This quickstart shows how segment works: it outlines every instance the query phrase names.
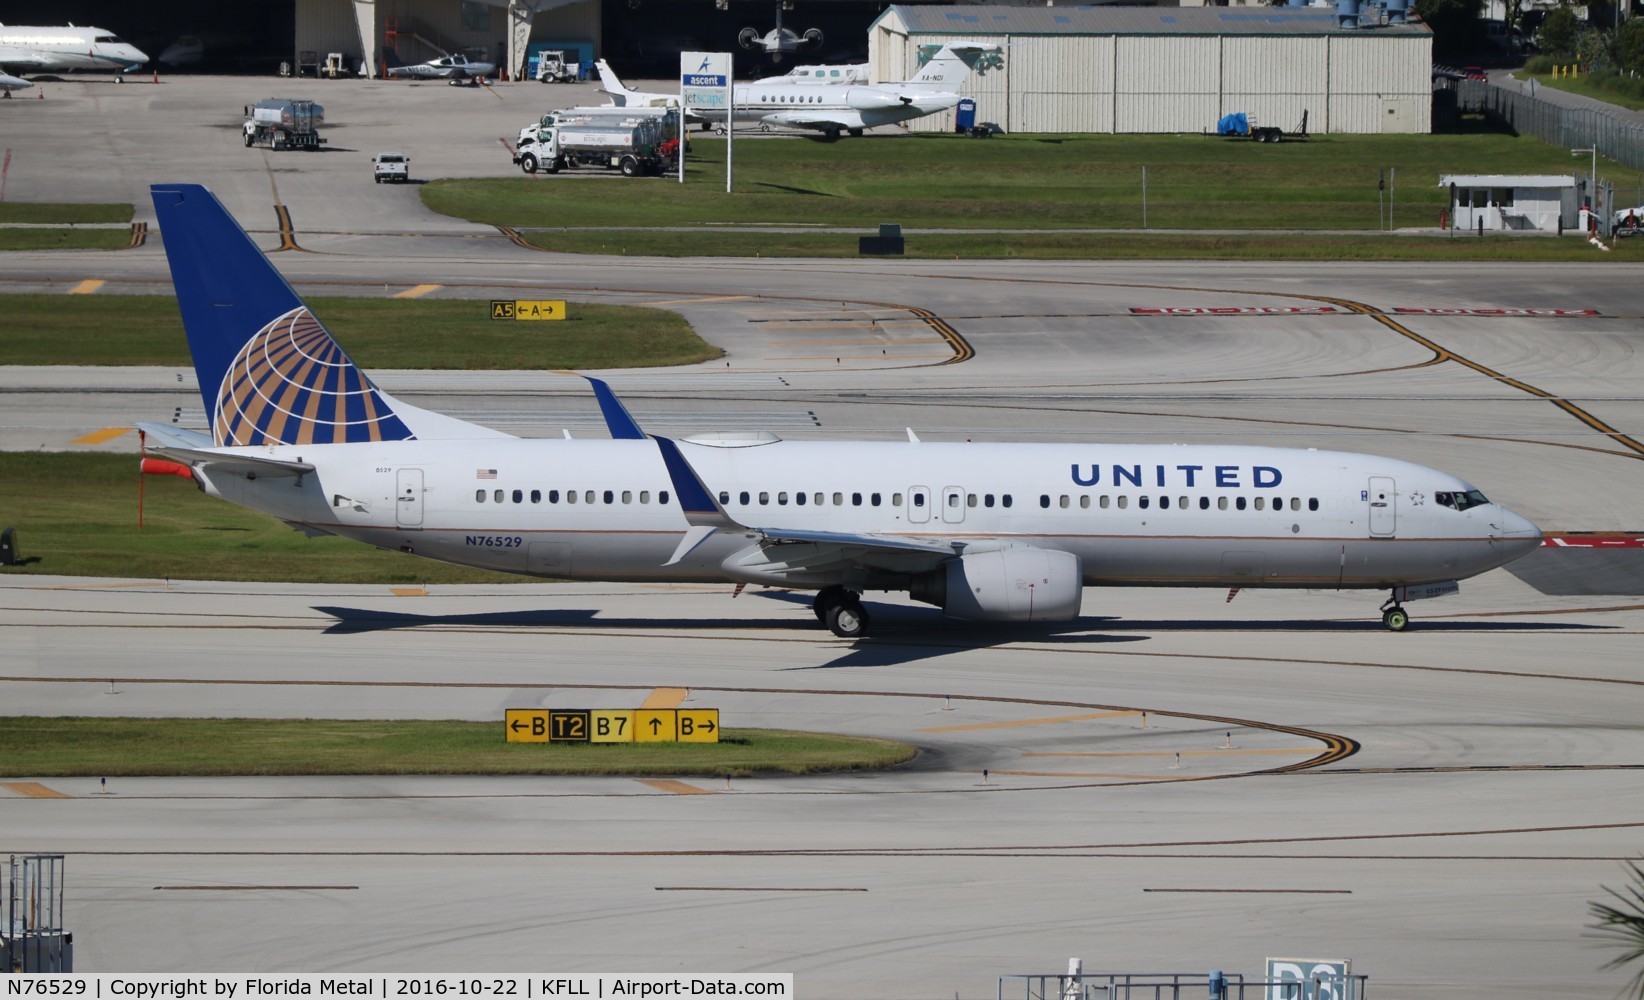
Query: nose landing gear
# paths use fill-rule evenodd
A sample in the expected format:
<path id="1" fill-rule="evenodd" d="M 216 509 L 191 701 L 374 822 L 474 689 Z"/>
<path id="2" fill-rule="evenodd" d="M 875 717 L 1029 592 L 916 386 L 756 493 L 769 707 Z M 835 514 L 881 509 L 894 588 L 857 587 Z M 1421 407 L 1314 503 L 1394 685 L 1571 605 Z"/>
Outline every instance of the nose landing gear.
<path id="1" fill-rule="evenodd" d="M 1396 595 L 1390 597 L 1381 607 L 1383 624 L 1388 630 L 1396 632 L 1404 631 L 1409 623 L 1409 614 L 1399 603 Z"/>

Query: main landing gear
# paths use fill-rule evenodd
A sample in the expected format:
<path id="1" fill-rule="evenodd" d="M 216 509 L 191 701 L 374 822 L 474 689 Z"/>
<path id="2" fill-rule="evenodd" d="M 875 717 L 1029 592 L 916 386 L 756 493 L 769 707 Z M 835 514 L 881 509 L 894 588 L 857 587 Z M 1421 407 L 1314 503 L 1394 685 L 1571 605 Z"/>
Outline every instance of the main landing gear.
<path id="1" fill-rule="evenodd" d="M 850 639 L 859 638 L 866 634 L 869 623 L 869 615 L 863 607 L 858 594 L 845 587 L 836 585 L 820 589 L 813 602 L 813 612 L 838 637 Z"/>
<path id="2" fill-rule="evenodd" d="M 1404 631 L 1409 623 L 1409 616 L 1407 611 L 1399 604 L 1396 596 L 1391 596 L 1381 607 L 1384 626 L 1390 631 L 1399 632 Z"/>

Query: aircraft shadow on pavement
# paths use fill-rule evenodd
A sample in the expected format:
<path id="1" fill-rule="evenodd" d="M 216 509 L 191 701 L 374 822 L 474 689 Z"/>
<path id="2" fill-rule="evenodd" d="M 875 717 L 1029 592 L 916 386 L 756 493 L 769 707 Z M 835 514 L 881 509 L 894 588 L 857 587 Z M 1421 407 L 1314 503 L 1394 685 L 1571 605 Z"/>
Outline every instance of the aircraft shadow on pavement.
<path id="1" fill-rule="evenodd" d="M 754 619 L 726 618 L 673 618 L 655 617 L 637 618 L 603 617 L 598 609 L 546 609 L 430 615 L 383 611 L 378 609 L 315 606 L 313 610 L 335 618 L 336 622 L 325 630 L 324 634 L 348 634 L 428 627 L 520 628 L 567 627 L 589 628 L 669 630 L 686 629 L 760 630 L 772 628 L 773 622 Z"/>

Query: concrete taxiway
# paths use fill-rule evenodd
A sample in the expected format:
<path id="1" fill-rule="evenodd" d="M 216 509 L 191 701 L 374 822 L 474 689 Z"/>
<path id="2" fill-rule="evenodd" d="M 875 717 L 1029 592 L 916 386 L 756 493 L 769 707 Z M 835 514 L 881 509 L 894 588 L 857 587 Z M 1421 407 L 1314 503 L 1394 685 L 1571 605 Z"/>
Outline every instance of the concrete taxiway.
<path id="1" fill-rule="evenodd" d="M 1264 956 L 1350 957 L 1383 998 L 1613 996 L 1625 977 L 1598 968 L 1617 953 L 1586 936 L 1587 910 L 1644 842 L 1640 573 L 1633 548 L 1644 481 L 1636 267 L 611 260 L 529 252 L 495 231 L 427 217 L 412 193 L 370 186 L 364 164 L 376 147 L 407 149 L 421 175 L 511 171 L 489 134 L 544 101 L 536 84 L 486 91 L 349 82 L 310 88 L 347 127 L 326 154 L 262 154 L 238 146 L 231 107 L 192 134 L 198 153 L 137 148 L 113 102 L 146 101 L 144 114 L 195 114 L 213 95 L 188 85 L 54 84 L 63 122 L 33 119 L 40 152 L 98 120 L 113 129 L 102 200 L 144 201 L 149 180 L 204 180 L 241 214 L 289 212 L 289 230 L 257 233 L 301 292 L 382 295 L 433 283 L 429 294 L 483 300 L 515 292 L 676 307 L 727 357 L 692 369 L 611 374 L 636 416 L 660 432 L 769 427 L 786 436 L 1012 440 L 1239 441 L 1384 453 L 1457 472 L 1563 540 L 1440 601 L 1412 604 L 1413 631 L 1385 633 L 1366 593 L 1090 590 L 1081 621 L 1049 630 L 943 624 L 934 610 L 895 599 L 874 603 L 876 636 L 853 645 L 819 630 L 807 606 L 778 593 L 717 587 L 551 584 L 425 590 L 0 576 L 0 714 L 498 719 L 503 708 L 636 706 L 655 687 L 678 687 L 730 724 L 884 735 L 920 746 L 916 761 L 887 773 L 648 784 L 630 779 L 393 777 L 172 779 L 7 777 L 0 787 L 0 846 L 69 854 L 69 920 L 81 969 L 99 971 L 545 970 L 792 971 L 803 997 L 993 997 L 999 974 L 1065 969 L 1261 971 Z M 71 443 L 138 418 L 203 423 L 190 372 L 168 369 L 0 369 L 0 447 L 131 448 L 129 437 Z M 411 401 L 524 434 L 600 434 L 597 411 L 578 382 L 536 373 L 382 372 L 378 381 Z M 164 256 L 151 244 L 127 252 L 0 255 L 0 291 L 165 292 Z M 10 181 L 46 201 L 89 185 L 28 168 Z M 415 117 L 354 118 L 383 110 L 426 112 L 423 147 L 380 130 Z M 240 81 L 252 101 L 274 82 Z"/>

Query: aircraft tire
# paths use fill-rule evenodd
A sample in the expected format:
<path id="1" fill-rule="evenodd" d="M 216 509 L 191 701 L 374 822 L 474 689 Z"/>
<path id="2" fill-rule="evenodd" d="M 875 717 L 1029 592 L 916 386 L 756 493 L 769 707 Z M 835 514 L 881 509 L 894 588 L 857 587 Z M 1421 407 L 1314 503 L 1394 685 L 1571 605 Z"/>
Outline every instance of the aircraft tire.
<path id="1" fill-rule="evenodd" d="M 822 588 L 813 599 L 812 609 L 818 621 L 826 623 L 828 610 L 835 604 L 842 603 L 855 599 L 853 594 L 845 587 L 837 585 Z"/>
<path id="2" fill-rule="evenodd" d="M 1401 607 L 1394 607 L 1386 610 L 1383 614 L 1383 623 L 1388 630 L 1396 632 L 1403 632 L 1409 624 L 1409 614 Z"/>
<path id="3" fill-rule="evenodd" d="M 869 616 L 858 600 L 853 600 L 845 603 L 836 603 L 829 607 L 826 621 L 829 628 L 836 636 L 848 639 L 859 639 L 867 633 Z"/>

